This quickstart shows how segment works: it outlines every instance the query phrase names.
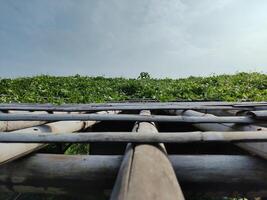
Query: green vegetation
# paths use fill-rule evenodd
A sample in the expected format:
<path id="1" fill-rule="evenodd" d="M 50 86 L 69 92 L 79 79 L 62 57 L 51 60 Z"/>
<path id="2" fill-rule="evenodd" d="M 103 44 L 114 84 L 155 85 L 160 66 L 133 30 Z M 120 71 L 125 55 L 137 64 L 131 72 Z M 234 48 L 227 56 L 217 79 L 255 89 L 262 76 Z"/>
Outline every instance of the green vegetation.
<path id="1" fill-rule="evenodd" d="M 83 77 L 78 75 L 69 77 L 54 77 L 45 75 L 28 78 L 6 79 L 0 79 L 0 103 L 20 102 L 37 103 L 53 103 L 57 104 L 68 103 L 83 103 L 96 102 L 117 101 L 129 99 L 140 99 L 145 98 L 156 99 L 162 101 L 185 100 L 213 100 L 236 101 L 263 101 L 267 99 L 267 75 L 258 73 L 239 73 L 235 75 L 227 75 L 213 76 L 205 78 L 201 77 L 192 77 L 181 79 L 158 79 L 150 78 L 150 74 L 142 72 L 137 79 L 114 78 L 94 77 Z"/>
<path id="2" fill-rule="evenodd" d="M 82 103 L 99 102 L 118 101 L 130 99 L 153 99 L 161 101 L 188 100 L 211 100 L 234 101 L 267 101 L 267 75 L 258 73 L 239 73 L 235 75 L 225 75 L 206 77 L 192 77 L 181 79 L 152 79 L 148 73 L 142 72 L 137 79 L 114 78 L 94 77 L 83 77 L 78 75 L 69 77 L 54 77 L 45 75 L 28 78 L 6 79 L 0 79 L 0 103 L 10 103 L 14 102 L 27 103 L 52 103 L 56 104 L 69 103 Z M 84 145 L 77 145 L 72 147 L 65 153 L 70 154 L 76 153 L 88 152 L 88 146 Z"/>

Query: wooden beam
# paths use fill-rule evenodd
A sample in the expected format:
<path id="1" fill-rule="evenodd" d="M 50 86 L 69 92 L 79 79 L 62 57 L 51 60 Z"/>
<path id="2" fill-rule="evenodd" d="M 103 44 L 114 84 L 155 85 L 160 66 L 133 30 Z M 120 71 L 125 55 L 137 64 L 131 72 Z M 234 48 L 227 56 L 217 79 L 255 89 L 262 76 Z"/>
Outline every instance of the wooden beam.
<path id="1" fill-rule="evenodd" d="M 114 183 L 123 158 L 122 156 L 105 156 L 83 155 L 77 155 L 73 156 L 69 155 L 35 154 L 0 166 L 0 192 L 38 193 L 62 194 L 85 195 L 99 193 L 103 193 L 103 191 L 110 191 Z M 191 193 L 196 194 L 205 194 L 213 196 L 229 196 L 233 195 L 254 196 L 267 196 L 267 161 L 252 156 L 222 155 L 171 155 L 169 158 L 185 194 Z M 149 161 L 149 157 L 145 158 Z M 158 166 L 153 166 L 151 169 Z"/>
<path id="2" fill-rule="evenodd" d="M 207 109 L 214 110 L 221 109 L 228 110 L 237 109 L 244 110 L 263 109 L 267 108 L 267 102 L 164 102 L 141 102 L 131 103 L 127 102 L 125 103 L 104 103 L 96 104 L 98 103 L 86 104 L 65 104 L 58 106 L 50 104 L 0 104 L 0 110 L 17 110 L 40 111 L 89 111 L 114 110 L 156 110 L 167 109 L 165 110 L 173 109 L 177 109 L 181 110 L 188 109 Z"/>
<path id="3" fill-rule="evenodd" d="M 65 194 L 70 195 L 84 195 L 89 196 L 104 195 L 103 191 L 106 189 L 111 189 L 115 179 L 121 160 L 121 156 L 116 156 L 112 157 L 106 156 L 80 156 L 64 155 L 60 154 L 56 155 L 50 154 L 34 154 L 36 155 L 26 157 L 0 166 L 0 192 L 38 193 L 45 193 L 57 195 Z"/>
<path id="4" fill-rule="evenodd" d="M 193 124 L 193 125 L 201 130 L 208 131 L 254 131 L 258 132 L 258 134 L 262 133 L 264 134 L 267 130 L 267 128 L 255 125 L 228 123 L 216 123 L 210 124 L 212 123 L 207 123 L 205 124 Z M 262 157 L 263 158 L 267 159 L 267 143 L 265 142 L 258 142 L 254 143 L 252 142 L 250 143 L 237 143 L 236 145 L 246 150 L 255 155 L 255 154 Z M 190 116 L 198 116 L 210 118 L 211 117 L 217 117 L 211 114 L 207 114 L 191 110 L 186 110 L 188 111 L 174 111 L 170 113 L 176 113 L 177 115 Z"/>
<path id="5" fill-rule="evenodd" d="M 29 127 L 41 125 L 47 123 L 44 121 L 0 121 L 0 131 L 4 132 L 17 130 L 20 129 L 29 128 Z M 21 111 L 9 111 L 8 113 L 18 114 L 19 113 L 28 113 L 29 115 L 29 112 Z M 33 112 L 36 114 L 44 114 L 47 112 L 42 112 L 43 111 L 39 112 Z"/>
<path id="6" fill-rule="evenodd" d="M 153 145 L 145 144 L 136 145 L 129 143 L 127 147 L 125 155 L 118 174 L 117 179 L 112 192 L 111 200 L 146 200 L 169 199 L 182 200 L 184 199 L 182 191 L 178 182 L 171 164 L 168 159 L 164 145 L 162 144 Z M 144 135 L 151 133 L 157 135 L 158 133 L 154 123 L 144 122 L 138 122 L 133 129 L 133 135 L 137 134 Z M 150 115 L 150 111 L 141 111 L 139 115 Z"/>
<path id="7" fill-rule="evenodd" d="M 248 112 L 248 115 L 250 115 L 257 119 L 265 120 L 266 122 L 267 116 L 267 110 L 262 110 L 258 111 L 252 111 Z"/>
<path id="8" fill-rule="evenodd" d="M 5 143 L 71 143 L 80 143 L 103 142 L 112 142 L 135 143 L 179 143 L 202 142 L 233 142 L 237 143 L 244 142 L 242 143 L 253 142 L 267 142 L 267 131 L 234 131 L 230 132 L 210 131 L 204 132 L 198 131 L 193 132 L 162 132 L 156 135 L 152 132 L 140 132 L 137 134 L 129 132 L 86 132 L 73 134 L 73 133 L 36 133 L 24 132 L 20 133 L 0 132 L 0 142 Z"/>
<path id="9" fill-rule="evenodd" d="M 0 114 L 0 121 L 89 121 L 87 120 L 96 121 L 126 121 L 149 122 L 171 122 L 178 123 L 176 122 L 187 123 L 243 123 L 247 124 L 251 123 L 262 122 L 261 120 L 257 120 L 250 116 L 224 116 L 218 117 L 212 116 L 214 117 L 204 116 L 206 117 L 198 116 L 177 116 L 155 115 L 146 116 L 141 115 L 131 114 L 101 114 L 103 115 L 95 114 Z"/>
<path id="10" fill-rule="evenodd" d="M 150 105 L 154 106 L 161 105 L 173 105 L 182 106 L 195 105 L 199 106 L 203 105 L 208 106 L 235 106 L 233 107 L 245 106 L 245 107 L 249 106 L 253 107 L 258 106 L 267 106 L 267 102 L 235 102 L 215 101 L 193 101 L 163 102 L 151 102 L 143 101 L 142 99 L 139 101 L 134 102 L 130 101 L 111 102 L 101 103 L 77 104 L 67 104 L 57 105 L 51 104 L 25 103 L 4 103 L 0 104 L 0 108 L 6 108 L 13 107 L 11 108 L 35 107 L 47 108 L 52 107 L 60 107 L 64 108 L 73 107 L 101 107 L 106 106 L 104 107 L 121 106 L 135 106 Z"/>

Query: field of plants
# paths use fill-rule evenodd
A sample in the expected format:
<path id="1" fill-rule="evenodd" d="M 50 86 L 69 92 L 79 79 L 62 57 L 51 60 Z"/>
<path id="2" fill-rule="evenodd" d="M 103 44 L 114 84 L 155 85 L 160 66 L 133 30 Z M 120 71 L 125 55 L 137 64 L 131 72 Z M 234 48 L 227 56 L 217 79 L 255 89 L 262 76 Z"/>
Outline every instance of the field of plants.
<path id="1" fill-rule="evenodd" d="M 53 103 L 57 104 L 68 103 L 110 102 L 111 101 L 117 101 L 129 99 L 141 99 L 145 98 L 154 99 L 161 101 L 188 100 L 213 100 L 236 101 L 262 101 L 267 100 L 267 75 L 258 73 L 240 73 L 233 75 L 225 75 L 206 77 L 192 77 L 181 79 L 158 79 L 150 78 L 149 74 L 143 73 L 136 79 L 115 78 L 95 77 L 83 77 L 78 75 L 69 77 L 54 77 L 45 75 L 27 78 L 5 79 L 0 79 L 0 103 L 20 102 L 37 103 Z"/>
<path id="2" fill-rule="evenodd" d="M 242 101 L 267 101 L 267 75 L 258 73 L 240 73 L 233 75 L 224 75 L 205 77 L 192 77 L 180 79 L 158 79 L 152 78 L 146 73 L 141 73 L 139 77 L 135 79 L 95 77 L 84 77 L 79 75 L 67 77 L 56 77 L 43 75 L 34 77 L 24 78 L 8 79 L 4 78 L 0 79 L 0 103 L 10 103 L 14 102 L 27 103 L 52 103 L 56 104 L 69 103 L 111 102 L 132 99 L 154 99 L 159 101 L 202 100 Z M 73 153 L 83 149 L 81 145 L 78 149 L 76 145 L 76 149 L 72 149 Z"/>

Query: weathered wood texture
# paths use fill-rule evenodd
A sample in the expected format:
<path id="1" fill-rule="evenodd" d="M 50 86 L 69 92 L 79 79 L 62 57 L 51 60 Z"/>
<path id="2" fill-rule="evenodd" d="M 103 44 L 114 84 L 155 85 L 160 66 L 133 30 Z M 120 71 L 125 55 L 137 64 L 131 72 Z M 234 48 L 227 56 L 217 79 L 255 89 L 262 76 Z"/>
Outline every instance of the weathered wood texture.
<path id="1" fill-rule="evenodd" d="M 169 199 L 182 200 L 184 199 L 182 191 L 178 182 L 171 164 L 168 158 L 163 144 L 154 145 L 142 144 L 138 145 L 128 144 L 125 155 L 116 180 L 111 197 L 112 200 L 146 200 Z M 157 134 L 157 130 L 154 123 L 141 122 L 136 124 L 133 130 L 134 134 L 140 134 L 144 135 L 150 133 Z M 143 115 L 150 115 L 150 111 L 141 111 L 140 114 Z"/>
<path id="2" fill-rule="evenodd" d="M 258 119 L 266 120 L 267 118 L 267 110 L 261 110 L 259 111 L 252 111 L 248 112 L 248 115 L 251 115 Z"/>
<path id="3" fill-rule="evenodd" d="M 21 129 L 13 132 L 9 132 L 8 134 L 12 134 L 14 133 L 16 134 L 25 132 L 38 134 L 39 133 L 50 133 L 48 132 L 55 133 L 74 132 L 79 131 L 83 129 L 85 129 L 97 123 L 96 121 L 70 121 L 66 122 L 62 121 L 63 122 L 56 122 L 50 123 L 43 125 L 29 128 L 25 129 Z M 36 143 L 27 144 L 23 143 L 16 143 L 10 144 L 4 143 L 0 143 L 0 164 L 11 161 L 18 158 L 26 155 L 30 153 L 46 146 L 48 144 Z"/>
<path id="4" fill-rule="evenodd" d="M 0 192 L 38 193 L 61 194 L 66 194 L 78 196 L 83 195 L 96 197 L 92 199 L 99 199 L 99 195 L 103 196 L 105 189 L 111 189 L 121 162 L 121 156 L 115 156 L 111 157 L 107 156 L 81 156 L 77 155 L 73 156 L 69 155 L 39 154 L 34 154 L 33 156 L 29 156 L 0 166 Z"/>
<path id="5" fill-rule="evenodd" d="M 114 103 L 102 103 L 80 104 L 66 104 L 58 106 L 50 104 L 0 104 L 0 110 L 26 110 L 35 111 L 33 110 L 40 111 L 90 111 L 113 110 L 148 110 L 177 109 L 181 110 L 188 109 L 221 109 L 219 110 L 228 109 L 241 109 L 248 110 L 259 109 L 263 109 L 267 108 L 267 102 L 238 102 L 240 103 L 232 102 L 213 102 L 209 101 L 207 102 L 136 102 Z"/>
<path id="6" fill-rule="evenodd" d="M 29 127 L 41 125 L 47 123 L 44 121 L 0 121 L 0 131 L 6 132 L 7 131 L 12 131 L 25 128 L 29 128 Z M 29 112 L 21 111 L 9 111 L 8 113 L 16 114 L 27 113 L 29 114 Z M 38 112 L 33 112 L 36 114 L 44 114 L 47 112 L 43 112 L 42 111 Z"/>
<path id="7" fill-rule="evenodd" d="M 258 131 L 259 133 L 263 133 L 267 131 L 267 128 L 254 125 L 248 125 L 250 124 L 244 125 L 232 123 L 215 123 L 211 124 L 207 123 L 208 124 L 195 124 L 193 125 L 201 130 L 208 131 Z M 258 142 L 256 143 L 242 143 L 236 144 L 241 148 L 246 150 L 253 154 L 255 154 L 264 158 L 267 159 L 267 143 L 265 142 Z M 177 115 L 183 114 L 181 115 L 192 116 L 213 117 L 217 117 L 216 116 L 209 114 L 201 113 L 196 111 L 188 110 L 183 112 L 179 111 L 175 111 Z"/>
<path id="8" fill-rule="evenodd" d="M 104 114 L 101 115 L 97 114 L 0 114 L 0 121 L 63 121 L 61 120 L 68 121 L 73 121 L 77 120 L 86 121 L 90 120 L 93 121 L 126 121 L 149 122 L 166 122 L 197 123 L 244 123 L 246 124 L 251 123 L 264 122 L 262 120 L 253 118 L 253 116 L 223 116 L 219 117 L 206 115 L 205 117 L 199 116 L 176 116 L 156 115 L 152 115 L 148 116 L 144 115 L 128 114 L 118 114 L 120 115 Z"/>
<path id="9" fill-rule="evenodd" d="M 116 176 L 123 158 L 122 156 L 98 156 L 76 155 L 74 156 L 66 155 L 40 154 L 36 154 L 0 166 L 0 192 L 44 193 L 59 194 L 71 194 L 75 195 L 101 193 L 105 190 L 110 190 L 115 182 Z M 247 156 L 204 155 L 171 155 L 169 157 L 184 192 L 193 192 L 193 194 L 199 193 L 219 196 L 222 195 L 231 195 L 238 194 L 246 196 L 267 196 L 267 161 L 255 157 Z M 150 165 L 150 169 L 155 167 Z"/>
<path id="10" fill-rule="evenodd" d="M 234 141 L 241 148 L 267 159 L 267 146 L 264 142 L 267 138 L 267 128 L 250 124 L 265 123 L 266 118 L 267 102 L 234 104 L 222 102 L 202 103 L 171 103 L 99 104 L 54 106 L 50 105 L 0 105 L 0 111 L 14 110 L 57 111 L 62 113 L 50 114 L 25 114 L 21 115 L 13 114 L 0 114 L 0 120 L 24 121 L 50 121 L 65 120 L 69 122 L 56 122 L 11 133 L 0 133 L 0 141 L 7 142 L 16 142 L 15 137 L 20 138 L 19 142 L 35 142 L 30 144 L 20 143 L 7 144 L 0 142 L 0 192 L 34 192 L 60 194 L 79 194 L 86 193 L 94 196 L 110 190 L 115 180 L 115 185 L 112 191 L 111 199 L 121 200 L 158 199 L 184 199 L 180 184 L 184 191 L 203 192 L 213 192 L 222 194 L 237 193 L 248 196 L 267 196 L 266 161 L 251 157 L 237 156 L 180 156 L 168 157 L 163 142 L 181 142 Z M 105 142 L 109 141 L 134 142 L 128 144 L 124 157 L 116 156 L 107 157 L 91 156 L 74 156 L 70 159 L 64 156 L 55 156 L 41 155 L 41 159 L 34 156 L 8 163 L 7 162 L 30 153 L 45 146 L 49 142 L 57 138 L 57 142 Z M 75 135 L 69 134 L 91 126 L 98 121 L 138 121 L 132 133 L 101 133 L 82 133 Z M 217 132 L 164 133 L 164 136 L 158 135 L 154 122 L 177 122 L 190 123 L 202 130 L 215 131 Z M 117 115 L 79 114 L 83 111 L 89 112 L 103 110 L 144 110 L 142 109 L 161 110 L 168 110 L 175 109 L 174 113 L 182 116 L 151 116 L 149 111 L 141 111 L 141 115 Z M 224 110 L 221 117 L 189 110 L 190 109 L 209 111 L 215 112 Z M 241 111 L 248 114 L 244 116 L 230 116 L 234 112 Z M 78 114 L 63 114 L 72 111 L 78 112 Z M 147 144 L 137 144 L 139 141 Z M 238 132 L 240 131 L 254 131 L 252 132 Z M 218 131 L 231 131 L 224 133 Z M 59 132 L 59 135 L 52 135 Z"/>
<path id="11" fill-rule="evenodd" d="M 127 143 L 131 142 L 136 143 L 178 143 L 201 142 L 233 142 L 237 143 L 244 142 L 267 142 L 267 131 L 234 131 L 228 132 L 210 131 L 204 132 L 196 131 L 194 132 L 162 132 L 156 135 L 152 132 L 140 132 L 137 134 L 129 132 L 88 132 L 72 134 L 73 133 L 29 133 L 12 133 L 0 132 L 0 142 L 5 143 L 63 143 L 61 142 L 70 143 L 79 143 L 102 142 L 122 142 Z"/>
<path id="12" fill-rule="evenodd" d="M 11 161 L 18 158 L 26 155 L 30 153 L 46 146 L 48 144 L 36 143 L 27 144 L 23 143 L 16 143 L 10 144 L 4 143 L 0 143 L 0 152 L 1 150 L 0 159 L 0 164 Z M 18 133 L 23 132 L 36 133 L 49 132 L 58 133 L 67 131 L 74 132 L 83 129 L 85 126 L 84 122 L 74 121 L 73 122 L 69 121 L 70 122 L 56 122 L 30 128 L 18 130 L 14 132 Z M 11 134 L 13 133 L 9 133 L 7 134 Z"/>

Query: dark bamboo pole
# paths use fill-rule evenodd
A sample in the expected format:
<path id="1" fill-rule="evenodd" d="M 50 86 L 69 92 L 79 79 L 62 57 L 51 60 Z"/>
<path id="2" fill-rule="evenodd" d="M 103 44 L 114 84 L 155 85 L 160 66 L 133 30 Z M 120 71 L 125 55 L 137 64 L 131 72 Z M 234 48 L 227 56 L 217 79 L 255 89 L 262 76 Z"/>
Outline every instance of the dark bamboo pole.
<path id="1" fill-rule="evenodd" d="M 0 104 L 0 110 L 18 110 L 41 111 L 90 111 L 113 110 L 141 110 L 176 109 L 182 110 L 187 109 L 216 109 L 214 110 L 221 109 L 219 110 L 226 109 L 243 109 L 245 110 L 262 109 L 267 107 L 267 102 L 213 102 L 209 101 L 207 102 L 131 102 L 109 103 L 102 103 L 80 104 L 64 104 L 59 106 L 50 104 Z"/>
<path id="2" fill-rule="evenodd" d="M 208 131 L 253 131 L 258 132 L 258 134 L 262 133 L 264 134 L 267 130 L 267 128 L 255 125 L 245 124 L 225 123 L 210 123 L 202 124 L 198 123 L 200 124 L 195 124 L 193 125 L 201 130 Z M 265 142 L 259 142 L 255 143 L 251 142 L 252 143 L 237 143 L 236 145 L 248 151 L 253 154 L 255 154 L 262 157 L 263 158 L 267 159 L 267 143 Z M 178 115 L 187 116 L 194 116 L 212 118 L 216 118 L 216 116 L 211 114 L 207 114 L 191 110 L 188 110 L 184 111 L 172 111 Z"/>
<path id="3" fill-rule="evenodd" d="M 52 133 L 12 133 L 0 132 L 0 142 L 5 143 L 69 143 L 80 143 L 103 142 L 112 142 L 135 143 L 179 143 L 202 142 L 233 142 L 237 143 L 260 142 L 267 142 L 267 131 L 230 131 L 232 132 L 209 131 L 205 132 L 197 131 L 195 132 L 161 132 L 161 134 L 155 134 L 151 132 L 148 133 L 144 132 L 140 132 L 136 134 L 129 132 L 97 132 L 69 133 L 62 133 L 58 134 Z"/>
<path id="4" fill-rule="evenodd" d="M 125 155 L 118 174 L 117 179 L 112 192 L 111 200 L 159 200 L 159 199 L 180 200 L 184 199 L 182 191 L 178 182 L 171 164 L 168 159 L 166 151 L 163 144 L 152 145 L 146 144 L 142 144 L 138 145 L 128 144 Z M 138 122 L 134 127 L 132 134 L 147 134 L 151 133 L 156 134 L 158 133 L 154 123 L 142 122 Z M 140 115 L 150 115 L 150 111 L 141 111 Z"/>
<path id="5" fill-rule="evenodd" d="M 123 156 L 114 156 L 76 155 L 35 154 L 0 166 L 0 193 L 5 192 L 38 193 L 84 195 L 100 193 L 111 189 L 115 181 Z M 191 193 L 195 194 L 199 193 L 214 196 L 229 196 L 239 194 L 248 197 L 267 196 L 267 171 L 266 173 L 267 163 L 265 160 L 250 156 L 228 155 L 170 155 L 169 158 L 181 185 L 186 193 Z"/>
<path id="6" fill-rule="evenodd" d="M 243 123 L 247 124 L 254 123 L 261 121 L 255 119 L 251 116 L 234 116 L 214 117 L 204 116 L 206 117 L 198 116 L 177 116 L 155 115 L 146 116 L 148 115 L 124 114 L 118 114 L 120 115 L 112 114 L 101 114 L 103 115 L 95 114 L 0 114 L 0 121 L 90 121 L 127 121 L 150 122 L 170 122 L 193 123 Z"/>

